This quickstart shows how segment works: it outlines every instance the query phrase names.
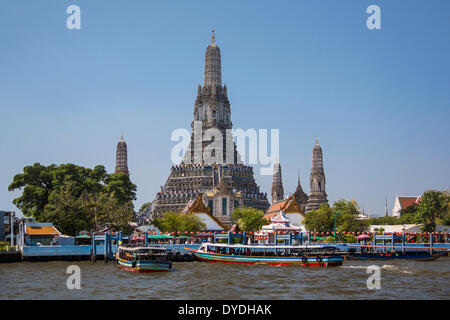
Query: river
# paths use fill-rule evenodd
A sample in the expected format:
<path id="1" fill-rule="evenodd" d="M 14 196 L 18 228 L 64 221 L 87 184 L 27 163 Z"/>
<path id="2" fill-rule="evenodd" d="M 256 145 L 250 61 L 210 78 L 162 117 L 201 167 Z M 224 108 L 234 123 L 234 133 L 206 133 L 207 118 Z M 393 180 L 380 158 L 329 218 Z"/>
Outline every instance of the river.
<path id="1" fill-rule="evenodd" d="M 230 299 L 450 299 L 450 257 L 442 257 L 434 261 L 345 261 L 341 267 L 319 268 L 306 268 L 298 266 L 278 267 L 263 265 L 248 265 L 216 264 L 197 262 L 174 263 L 173 271 L 166 273 L 136 274 L 121 270 L 115 262 L 106 263 L 99 261 L 95 263 L 85 262 L 25 262 L 0 264 L 0 299 L 211 299 L 215 300 Z M 66 272 L 67 267 L 74 264 L 79 266 L 81 271 L 81 289 L 67 289 L 66 282 L 69 276 Z M 369 275 L 366 268 L 371 265 L 377 265 L 381 272 L 381 288 L 377 290 L 368 290 L 366 283 Z"/>

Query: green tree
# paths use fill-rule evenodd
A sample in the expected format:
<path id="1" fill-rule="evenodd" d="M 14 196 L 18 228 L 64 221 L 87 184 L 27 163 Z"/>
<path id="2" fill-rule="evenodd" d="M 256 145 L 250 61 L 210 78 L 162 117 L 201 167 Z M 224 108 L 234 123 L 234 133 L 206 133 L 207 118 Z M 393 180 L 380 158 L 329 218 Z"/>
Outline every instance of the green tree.
<path id="1" fill-rule="evenodd" d="M 390 216 L 383 216 L 379 217 L 374 217 L 367 220 L 370 226 L 371 225 L 395 225 L 404 224 L 401 220 L 396 217 Z"/>
<path id="2" fill-rule="evenodd" d="M 163 232 L 198 232 L 206 229 L 206 225 L 203 222 L 201 218 L 193 214 L 186 214 L 169 211 L 164 213 L 160 216 L 153 219 L 152 224 L 156 227 Z"/>
<path id="3" fill-rule="evenodd" d="M 264 213 L 260 210 L 250 207 L 239 207 L 234 210 L 232 214 L 232 218 L 239 226 L 240 230 L 248 232 L 252 231 L 253 232 L 259 231 L 263 226 L 269 224 L 268 220 L 264 218 Z"/>
<path id="4" fill-rule="evenodd" d="M 53 165 L 46 167 L 36 162 L 34 165 L 24 167 L 23 173 L 15 175 L 11 184 L 9 185 L 8 190 L 11 191 L 18 189 L 22 189 L 22 195 L 12 201 L 22 212 L 26 216 L 34 217 L 37 221 L 41 221 L 45 205 L 48 203 L 50 194 L 53 189 L 53 170 L 57 166 Z"/>
<path id="5" fill-rule="evenodd" d="M 400 218 L 398 219 L 400 224 L 421 224 L 423 219 L 421 215 L 418 211 L 418 205 L 415 203 L 407 208 L 401 209 L 400 214 Z"/>
<path id="6" fill-rule="evenodd" d="M 332 208 L 330 208 L 328 204 L 323 204 L 319 209 L 311 211 L 306 214 L 305 221 L 305 226 L 308 230 L 316 232 L 333 232 L 334 226 L 334 212 Z"/>
<path id="7" fill-rule="evenodd" d="M 136 199 L 136 187 L 130 180 L 127 174 L 108 174 L 103 166 L 99 165 L 92 169 L 86 168 L 73 164 L 51 165 L 46 167 L 36 162 L 33 166 L 26 166 L 21 173 L 14 176 L 12 183 L 8 187 L 9 191 L 22 190 L 22 195 L 12 201 L 22 211 L 24 215 L 32 217 L 37 221 L 54 223 L 57 228 L 64 233 L 74 235 L 79 231 L 93 228 L 97 231 L 99 227 L 111 226 L 115 228 L 119 226 L 127 227 L 129 220 L 124 224 L 124 220 L 133 219 L 134 213 L 132 201 Z"/>
<path id="8" fill-rule="evenodd" d="M 106 192 L 110 194 L 114 194 L 116 199 L 119 203 L 124 204 L 133 200 L 136 200 L 136 187 L 130 180 L 128 174 L 122 173 L 117 173 L 113 174 L 109 174 L 105 179 L 106 185 Z"/>
<path id="9" fill-rule="evenodd" d="M 358 218 L 360 211 L 358 205 L 355 201 L 350 201 L 342 199 L 333 203 L 333 211 L 341 213 L 336 217 L 337 223 L 337 227 L 338 231 L 357 232 L 361 232 L 368 231 L 369 227 L 369 224 L 367 220 L 363 220 Z"/>
<path id="10" fill-rule="evenodd" d="M 345 243 L 355 243 L 357 242 L 357 238 L 353 235 L 349 234 L 346 234 L 342 236 L 342 242 Z"/>
<path id="11" fill-rule="evenodd" d="M 423 224 L 424 222 L 424 231 L 429 232 L 434 231 L 436 224 L 436 219 L 442 219 L 445 215 L 448 208 L 448 204 L 449 200 L 447 195 L 443 192 L 438 191 L 434 190 L 427 190 L 422 194 L 418 208 L 418 214 L 421 218 Z"/>
<path id="12" fill-rule="evenodd" d="M 132 229 L 128 222 L 135 221 L 135 217 L 134 208 L 132 202 L 130 201 L 125 202 L 117 200 L 115 193 L 102 193 L 96 200 L 95 198 L 92 206 L 91 206 L 95 213 L 100 213 L 99 218 L 97 222 L 101 228 L 109 228 L 114 231 L 122 231 L 126 233 L 131 233 Z"/>
<path id="13" fill-rule="evenodd" d="M 41 216 L 42 221 L 52 222 L 58 230 L 64 234 L 75 235 L 82 230 L 90 230 L 94 228 L 94 221 L 86 209 L 82 199 L 75 195 L 76 183 L 72 181 L 71 182 L 67 182 L 57 191 L 53 191 L 49 197 L 49 201 L 45 207 L 44 211 Z"/>

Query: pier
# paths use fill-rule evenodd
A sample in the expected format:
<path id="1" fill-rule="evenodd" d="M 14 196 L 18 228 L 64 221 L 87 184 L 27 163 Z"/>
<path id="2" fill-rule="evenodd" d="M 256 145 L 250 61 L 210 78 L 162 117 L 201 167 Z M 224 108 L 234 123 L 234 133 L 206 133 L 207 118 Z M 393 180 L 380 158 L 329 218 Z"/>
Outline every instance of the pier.
<path id="1" fill-rule="evenodd" d="M 236 243 L 258 245 L 258 244 L 295 245 L 324 244 L 335 246 L 344 253 L 350 250 L 360 251 L 368 247 L 385 252 L 390 251 L 421 251 L 428 250 L 432 253 L 440 250 L 446 256 L 450 251 L 450 243 L 434 243 L 434 237 L 431 233 L 429 243 L 407 243 L 405 236 L 396 234 L 374 235 L 373 244 L 352 243 L 314 242 L 312 237 L 302 233 L 273 234 L 271 238 L 263 241 L 256 239 L 253 233 L 211 233 L 197 234 L 190 237 L 179 237 L 192 239 L 183 243 L 174 243 L 175 237 L 168 234 L 157 234 L 146 232 L 140 239 L 132 239 L 129 235 L 124 235 L 120 232 L 116 233 L 108 232 L 100 235 L 94 234 L 85 237 L 85 244 L 66 244 L 36 245 L 28 240 L 25 232 L 28 225 L 20 222 L 17 244 L 13 246 L 2 247 L 0 251 L 0 262 L 41 261 L 114 261 L 119 245 L 124 244 L 146 246 L 156 246 L 165 248 L 167 252 L 167 260 L 175 262 L 189 262 L 196 261 L 194 255 L 184 248 L 198 249 L 203 242 L 208 241 L 215 243 L 224 243 L 231 244 Z M 34 228 L 47 228 L 51 224 L 33 224 Z"/>

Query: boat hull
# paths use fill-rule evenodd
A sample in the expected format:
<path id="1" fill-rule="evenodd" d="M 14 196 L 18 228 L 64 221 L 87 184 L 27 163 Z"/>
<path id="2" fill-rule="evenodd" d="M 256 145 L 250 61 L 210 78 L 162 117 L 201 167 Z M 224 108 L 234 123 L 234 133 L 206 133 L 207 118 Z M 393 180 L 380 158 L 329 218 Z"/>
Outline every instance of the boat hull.
<path id="1" fill-rule="evenodd" d="M 132 261 L 127 261 L 122 259 L 118 259 L 118 262 L 121 269 L 137 273 L 143 273 L 162 272 L 166 272 L 170 271 L 172 267 L 172 263 L 169 261 L 137 261 L 134 265 Z"/>
<path id="2" fill-rule="evenodd" d="M 301 257 L 266 256 L 251 256 L 231 255 L 199 252 L 191 250 L 199 260 L 212 263 L 226 263 L 250 265 L 259 264 L 266 264 L 276 266 L 281 266 L 298 265 L 308 267 L 319 267 L 338 266 L 342 265 L 344 258 L 343 256 L 324 256 L 318 259 L 317 257 L 313 256 L 306 257 L 306 260 Z"/>
<path id="3" fill-rule="evenodd" d="M 426 261 L 432 261 L 437 259 L 443 255 L 439 253 L 431 254 L 427 254 L 429 253 L 411 255 L 393 254 L 363 254 L 357 253 L 353 255 L 346 258 L 348 260 L 403 260 Z"/>

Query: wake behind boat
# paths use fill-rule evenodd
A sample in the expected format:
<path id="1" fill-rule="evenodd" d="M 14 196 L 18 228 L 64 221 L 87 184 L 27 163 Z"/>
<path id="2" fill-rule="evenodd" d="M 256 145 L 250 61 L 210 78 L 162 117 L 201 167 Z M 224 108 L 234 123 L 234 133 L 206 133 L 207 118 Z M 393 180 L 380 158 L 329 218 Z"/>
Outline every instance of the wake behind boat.
<path id="1" fill-rule="evenodd" d="M 336 266 L 342 265 L 344 259 L 344 255 L 336 252 L 337 248 L 333 246 L 315 245 L 305 246 L 283 245 L 253 245 L 209 243 L 203 243 L 198 250 L 184 247 L 185 249 L 194 253 L 199 260 L 207 262 L 216 262 L 242 264 L 266 264 L 278 266 L 299 265 L 309 267 L 317 266 L 321 267 Z"/>
<path id="2" fill-rule="evenodd" d="M 165 248 L 155 247 L 129 247 L 119 246 L 117 254 L 117 260 L 120 266 L 120 268 L 125 270 L 139 273 L 156 272 L 167 271 L 171 270 L 172 266 L 172 262 L 168 261 L 167 260 L 166 252 Z"/>

